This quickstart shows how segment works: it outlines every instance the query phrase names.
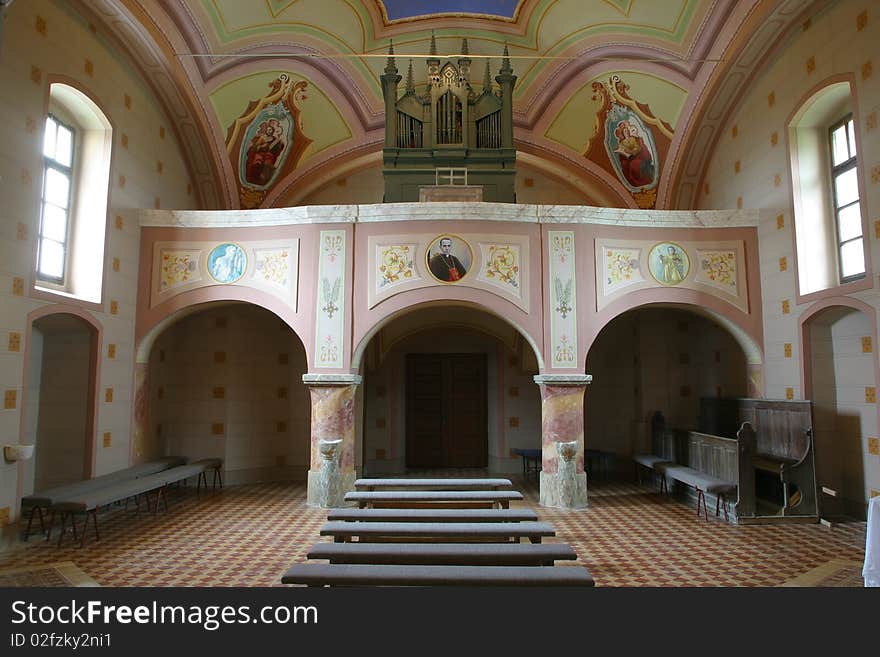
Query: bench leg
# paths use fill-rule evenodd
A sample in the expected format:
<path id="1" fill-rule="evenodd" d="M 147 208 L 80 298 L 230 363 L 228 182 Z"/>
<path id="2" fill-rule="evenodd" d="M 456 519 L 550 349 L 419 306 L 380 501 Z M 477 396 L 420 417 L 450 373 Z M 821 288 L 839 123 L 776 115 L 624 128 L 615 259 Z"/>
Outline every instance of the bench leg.
<path id="1" fill-rule="evenodd" d="M 46 541 L 49 542 L 51 538 L 52 526 L 53 528 L 55 517 L 55 510 L 53 509 L 50 516 L 49 527 L 46 533 Z"/>
<path id="2" fill-rule="evenodd" d="M 719 507 L 723 499 L 723 508 L 725 516 L 725 520 L 729 522 L 728 506 L 726 498 L 723 493 L 719 493 L 716 498 L 716 509 L 715 514 L 717 518 L 719 515 Z"/>
<path id="3" fill-rule="evenodd" d="M 159 509 L 160 499 L 163 503 L 167 513 L 167 500 L 165 494 L 166 485 L 164 485 L 157 490 L 156 501 L 154 512 L 158 513 Z"/>
<path id="4" fill-rule="evenodd" d="M 45 534 L 46 532 L 42 510 L 41 506 L 35 506 L 31 508 L 27 526 L 23 539 L 26 543 L 31 532 L 32 523 L 35 511 L 37 513 L 41 529 L 41 533 Z"/>
<path id="5" fill-rule="evenodd" d="M 216 487 L 219 480 L 219 488 L 223 488 L 222 476 L 219 467 L 214 469 L 214 474 L 212 484 L 212 488 Z"/>
<path id="6" fill-rule="evenodd" d="M 704 492 L 700 488 L 696 487 L 695 489 L 697 493 L 697 516 L 701 515 L 700 514 L 700 508 L 702 503 L 702 508 L 704 512 L 706 520 L 708 521 L 708 515 Z"/>
<path id="7" fill-rule="evenodd" d="M 85 538 L 86 538 L 89 515 L 91 515 L 93 519 L 93 524 L 95 529 L 96 543 L 99 539 L 97 523 L 97 513 L 99 507 L 95 507 L 95 509 L 86 512 L 85 518 L 82 531 L 82 536 L 80 542 L 80 548 L 84 547 Z"/>

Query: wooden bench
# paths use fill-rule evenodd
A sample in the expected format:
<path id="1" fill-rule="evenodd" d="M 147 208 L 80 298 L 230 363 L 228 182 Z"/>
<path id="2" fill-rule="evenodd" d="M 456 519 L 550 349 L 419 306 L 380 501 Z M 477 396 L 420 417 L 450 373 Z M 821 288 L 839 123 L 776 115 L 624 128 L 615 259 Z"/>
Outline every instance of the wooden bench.
<path id="1" fill-rule="evenodd" d="M 719 516 L 719 505 L 723 500 L 725 519 L 729 519 L 727 503 L 727 495 L 736 490 L 737 486 L 734 482 L 727 481 L 709 474 L 688 467 L 675 464 L 663 466 L 661 474 L 661 486 L 668 491 L 667 478 L 676 480 L 694 488 L 697 493 L 697 513 L 699 517 L 701 504 L 707 521 L 708 517 L 705 498 L 705 493 L 716 494 L 716 506 L 715 515 Z"/>
<path id="2" fill-rule="evenodd" d="M 512 482 L 505 478 L 363 478 L 355 480 L 355 489 L 361 491 L 373 491 L 378 488 L 389 489 L 401 489 L 414 490 L 418 489 L 437 490 L 492 490 L 512 488 Z"/>
<path id="3" fill-rule="evenodd" d="M 215 486 L 223 460 L 216 458 L 210 458 L 171 468 L 146 476 L 102 487 L 85 494 L 68 498 L 52 504 L 52 518 L 46 540 L 51 539 L 51 527 L 56 513 L 61 514 L 61 526 L 58 546 L 62 543 L 68 517 L 70 521 L 75 541 L 77 537 L 75 514 L 86 514 L 79 547 L 84 545 L 89 514 L 93 520 L 96 541 L 99 540 L 97 513 L 101 507 L 117 502 L 134 498 L 139 510 L 138 496 L 143 495 L 147 496 L 147 504 L 149 508 L 149 493 L 157 490 L 155 508 L 158 512 L 160 501 L 163 501 L 167 511 L 167 499 L 165 492 L 169 485 L 194 477 L 198 477 L 200 488 L 203 478 L 207 487 L 206 471 L 213 469 L 215 473 Z"/>
<path id="4" fill-rule="evenodd" d="M 519 455 L 522 459 L 523 474 L 524 478 L 528 479 L 530 474 L 534 473 L 537 479 L 537 473 L 541 470 L 542 452 L 540 448 L 529 449 L 525 448 L 512 448 L 512 453 Z"/>
<path id="5" fill-rule="evenodd" d="M 136 465 L 92 478 L 62 486 L 55 487 L 22 497 L 21 502 L 22 510 L 29 509 L 28 523 L 23 538 L 26 542 L 30 534 L 35 512 L 38 517 L 42 533 L 46 534 L 47 530 L 44 521 L 43 511 L 48 510 L 55 504 L 64 500 L 78 496 L 86 495 L 115 484 L 151 475 L 167 469 L 185 464 L 187 459 L 180 457 L 164 457 L 153 461 Z"/>
<path id="6" fill-rule="evenodd" d="M 589 587 L 594 586 L 594 580 L 587 569 L 579 566 L 557 567 L 503 566 L 348 564 L 295 564 L 282 575 L 282 583 L 312 586 L 548 586 L 568 586 Z"/>
<path id="7" fill-rule="evenodd" d="M 552 566 L 555 560 L 575 560 L 577 556 L 571 545 L 559 543 L 402 543 L 335 542 L 331 543 L 316 543 L 307 553 L 307 559 L 327 560 L 331 563 L 351 563 L 417 565 Z"/>
<path id="8" fill-rule="evenodd" d="M 346 493 L 343 499 L 347 502 L 355 502 L 362 508 L 378 503 L 387 504 L 428 503 L 460 503 L 479 502 L 493 505 L 497 504 L 502 508 L 509 508 L 509 501 L 524 499 L 522 493 L 515 491 L 487 491 L 483 490 L 469 491 L 454 490 L 440 491 L 403 490 L 401 491 L 351 491 Z"/>
<path id="9" fill-rule="evenodd" d="M 351 509 L 342 508 L 329 511 L 326 518 L 330 521 L 367 522 L 503 522 L 538 521 L 538 515 L 533 509 L 427 509 L 365 508 Z"/>
<path id="10" fill-rule="evenodd" d="M 485 541 L 489 540 L 518 541 L 522 538 L 527 538 L 534 543 L 540 543 L 542 538 L 555 536 L 555 531 L 550 523 L 540 522 L 383 522 L 355 522 L 329 521 L 320 529 L 320 536 L 333 536 L 336 542 L 350 541 L 357 536 L 360 540 L 425 538 L 464 541 Z"/>
<path id="11" fill-rule="evenodd" d="M 650 470 L 655 473 L 659 473 L 665 466 L 674 464 L 674 462 L 664 457 L 653 454 L 637 454 L 632 458 L 636 465 L 636 472 L 638 483 L 641 484 L 641 467 Z"/>

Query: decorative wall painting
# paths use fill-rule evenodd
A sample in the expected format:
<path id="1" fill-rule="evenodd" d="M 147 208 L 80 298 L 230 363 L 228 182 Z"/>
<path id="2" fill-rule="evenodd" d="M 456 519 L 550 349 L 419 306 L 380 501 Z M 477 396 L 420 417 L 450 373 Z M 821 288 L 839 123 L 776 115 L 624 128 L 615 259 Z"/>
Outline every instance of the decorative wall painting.
<path id="1" fill-rule="evenodd" d="M 672 126 L 654 115 L 648 105 L 637 101 L 629 95 L 629 86 L 615 73 L 605 82 L 592 82 L 593 100 L 602 102 L 594 121 L 594 130 L 583 152 L 585 157 L 617 178 L 639 207 L 644 209 L 655 208 L 662 164 L 674 136 Z"/>
<path id="2" fill-rule="evenodd" d="M 240 246 L 230 243 L 225 243 L 215 247 L 209 254 L 207 263 L 208 271 L 213 278 L 220 283 L 227 284 L 235 282 L 243 276 L 247 265 L 247 256 L 245 252 Z"/>
<path id="3" fill-rule="evenodd" d="M 678 244 L 671 242 L 662 242 L 651 247 L 648 257 L 648 262 L 650 273 L 661 285 L 674 286 L 680 284 L 686 279 L 690 271 L 690 260 L 685 250 Z"/>
<path id="4" fill-rule="evenodd" d="M 312 140 L 305 136 L 301 128 L 300 103 L 306 99 L 305 90 L 308 82 L 302 81 L 295 82 L 286 74 L 281 74 L 269 84 L 270 92 L 262 98 L 250 101 L 246 110 L 229 127 L 226 140 L 227 152 L 238 179 L 239 189 L 239 201 L 242 208 L 249 209 L 259 207 L 271 189 L 294 169 Z"/>
<path id="5" fill-rule="evenodd" d="M 621 288 L 643 281 L 640 261 L 642 249 L 618 247 L 614 246 L 603 249 L 603 269 L 605 294 L 609 294 Z"/>

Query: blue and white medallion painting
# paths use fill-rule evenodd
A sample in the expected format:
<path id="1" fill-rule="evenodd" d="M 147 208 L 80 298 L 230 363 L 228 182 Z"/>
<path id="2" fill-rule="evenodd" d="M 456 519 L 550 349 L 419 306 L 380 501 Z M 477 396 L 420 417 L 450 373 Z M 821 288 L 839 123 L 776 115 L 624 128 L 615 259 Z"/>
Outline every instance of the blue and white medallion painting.
<path id="1" fill-rule="evenodd" d="M 211 276 L 220 283 L 226 284 L 235 282 L 243 276 L 247 265 L 247 257 L 245 252 L 240 246 L 230 243 L 225 243 L 217 246 L 211 251 L 208 257 L 208 270 Z"/>

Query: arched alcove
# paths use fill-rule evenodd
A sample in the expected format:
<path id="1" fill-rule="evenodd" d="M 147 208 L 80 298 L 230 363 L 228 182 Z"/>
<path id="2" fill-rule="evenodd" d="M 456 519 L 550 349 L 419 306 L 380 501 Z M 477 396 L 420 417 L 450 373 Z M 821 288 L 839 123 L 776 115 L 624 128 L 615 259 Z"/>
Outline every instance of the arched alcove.
<path id="1" fill-rule="evenodd" d="M 36 444 L 34 459 L 24 462 L 22 494 L 26 494 L 90 478 L 95 475 L 96 377 L 99 348 L 99 328 L 79 311 L 71 312 L 42 310 L 33 315 L 27 340 L 28 352 L 22 423 L 22 442 Z"/>
<path id="2" fill-rule="evenodd" d="M 363 421 L 361 444 L 357 448 L 364 465 L 358 467 L 368 475 L 399 473 L 421 469 L 454 468 L 482 468 L 492 472 L 520 472 L 520 457 L 511 457 L 511 449 L 518 447 L 540 448 L 541 412 L 539 388 L 532 380 L 539 368 L 534 349 L 514 326 L 483 309 L 453 304 L 413 307 L 376 327 L 358 351 L 358 362 L 365 381 L 360 395 Z"/>
<path id="3" fill-rule="evenodd" d="M 284 321 L 264 308 L 249 303 L 229 302 L 190 307 L 181 313 L 154 335 L 147 363 L 143 435 L 139 443 L 138 459 L 146 460 L 163 455 L 180 455 L 192 460 L 210 457 L 222 457 L 228 483 L 305 479 L 310 457 L 310 406 L 308 389 L 302 382 L 302 375 L 308 371 L 305 350 L 300 339 Z"/>
<path id="4" fill-rule="evenodd" d="M 650 418 L 655 411 L 661 411 L 670 427 L 697 430 L 701 397 L 746 397 L 748 390 L 748 360 L 740 343 L 727 327 L 687 307 L 654 304 L 632 309 L 617 316 L 603 327 L 593 343 L 587 356 L 586 371 L 593 379 L 585 398 L 585 448 L 612 452 L 618 455 L 618 464 L 626 463 L 628 456 L 641 451 L 650 451 Z"/>
<path id="5" fill-rule="evenodd" d="M 871 481 L 880 481 L 880 469 L 875 460 L 867 458 L 870 438 L 879 432 L 875 398 L 877 382 L 877 363 L 873 345 L 876 327 L 872 309 L 863 304 L 827 302 L 812 308 L 802 319 L 805 397 L 812 401 L 817 483 L 824 489 L 831 489 L 836 494 L 820 496 L 820 511 L 826 518 L 843 515 L 864 519 Z"/>

